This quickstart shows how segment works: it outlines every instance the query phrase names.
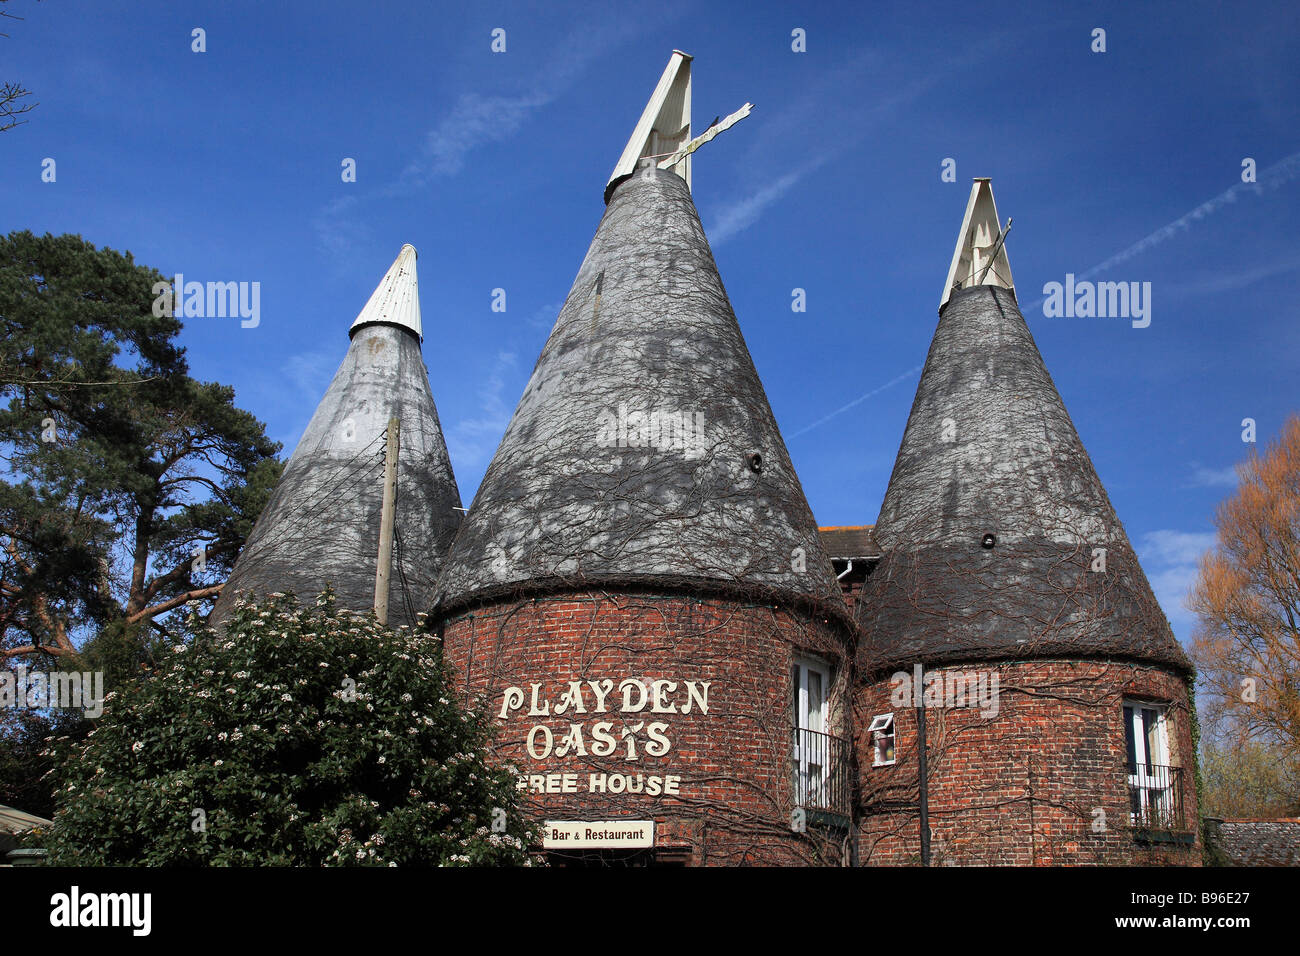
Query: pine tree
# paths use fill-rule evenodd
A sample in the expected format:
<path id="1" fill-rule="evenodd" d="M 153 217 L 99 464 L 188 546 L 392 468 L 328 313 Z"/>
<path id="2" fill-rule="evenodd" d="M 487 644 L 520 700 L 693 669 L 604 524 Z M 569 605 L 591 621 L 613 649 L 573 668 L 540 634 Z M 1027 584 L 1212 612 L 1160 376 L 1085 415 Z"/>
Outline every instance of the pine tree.
<path id="1" fill-rule="evenodd" d="M 138 645 L 141 626 L 165 634 L 167 615 L 189 601 L 214 598 L 279 475 L 278 445 L 266 437 L 263 423 L 235 406 L 233 388 L 190 378 L 183 349 L 176 343 L 181 323 L 153 309 L 155 283 L 165 281 L 157 271 L 136 264 L 130 254 L 96 248 L 75 235 L 37 237 L 22 231 L 0 239 L 0 341 L 0 450 L 7 464 L 0 478 L 0 652 L 10 658 L 46 654 L 75 659 L 84 638 L 108 632 L 114 641 L 131 634 Z"/>

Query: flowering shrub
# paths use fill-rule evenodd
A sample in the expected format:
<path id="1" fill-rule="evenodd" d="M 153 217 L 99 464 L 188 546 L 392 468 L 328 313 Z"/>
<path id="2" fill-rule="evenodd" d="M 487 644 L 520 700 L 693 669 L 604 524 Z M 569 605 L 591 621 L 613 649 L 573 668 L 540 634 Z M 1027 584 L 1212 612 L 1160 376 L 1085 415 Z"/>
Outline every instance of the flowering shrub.
<path id="1" fill-rule="evenodd" d="M 191 620 L 186 642 L 175 645 L 161 670 L 108 696 L 103 715 L 84 742 L 65 744 L 59 770 L 58 811 L 48 840 L 54 865 L 527 865 L 536 834 L 517 809 L 512 768 L 491 768 L 482 757 L 491 733 L 484 717 L 463 713 L 452 700 L 437 639 L 427 633 L 382 627 L 371 616 L 338 609 L 329 590 L 309 609 L 282 595 L 239 606 L 221 635 Z"/>

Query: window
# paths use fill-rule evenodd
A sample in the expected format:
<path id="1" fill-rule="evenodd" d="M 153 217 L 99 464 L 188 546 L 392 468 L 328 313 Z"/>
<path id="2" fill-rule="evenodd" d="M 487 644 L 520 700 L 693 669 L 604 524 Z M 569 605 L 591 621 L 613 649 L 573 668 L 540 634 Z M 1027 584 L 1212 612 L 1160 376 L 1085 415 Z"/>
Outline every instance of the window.
<path id="1" fill-rule="evenodd" d="M 1152 702 L 1124 701 L 1123 709 L 1131 817 L 1133 825 L 1169 827 L 1175 810 L 1175 779 L 1178 769 L 1170 766 L 1167 726 L 1166 707 Z"/>
<path id="2" fill-rule="evenodd" d="M 800 806 L 821 807 L 827 804 L 827 774 L 829 763 L 831 738 L 827 735 L 830 674 L 827 664 L 808 658 L 797 658 L 792 667 L 794 750 L 796 800 Z"/>
<path id="3" fill-rule="evenodd" d="M 867 730 L 870 735 L 873 759 L 873 766 L 886 766 L 895 764 L 895 740 L 894 717 L 893 713 L 874 716 Z"/>

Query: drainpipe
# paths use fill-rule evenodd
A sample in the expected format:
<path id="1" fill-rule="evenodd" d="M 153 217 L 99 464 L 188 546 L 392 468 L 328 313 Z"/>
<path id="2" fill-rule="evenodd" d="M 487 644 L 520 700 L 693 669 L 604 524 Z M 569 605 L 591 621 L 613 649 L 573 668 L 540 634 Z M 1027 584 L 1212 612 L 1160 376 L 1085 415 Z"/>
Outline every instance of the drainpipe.
<path id="1" fill-rule="evenodd" d="M 918 693 L 916 712 L 918 735 L 918 756 L 921 866 L 930 866 L 931 853 L 928 799 L 928 772 L 927 757 L 928 743 L 923 693 L 922 688 L 914 688 L 914 693 Z M 918 680 L 924 677 L 924 665 L 918 665 L 916 675 Z"/>
<path id="2" fill-rule="evenodd" d="M 853 817 L 852 806 L 851 802 L 849 817 L 848 858 L 850 867 L 855 867 L 859 865 L 858 857 L 857 824 Z M 845 570 L 836 576 L 837 581 L 841 580 L 853 571 L 853 558 L 848 558 Z"/>

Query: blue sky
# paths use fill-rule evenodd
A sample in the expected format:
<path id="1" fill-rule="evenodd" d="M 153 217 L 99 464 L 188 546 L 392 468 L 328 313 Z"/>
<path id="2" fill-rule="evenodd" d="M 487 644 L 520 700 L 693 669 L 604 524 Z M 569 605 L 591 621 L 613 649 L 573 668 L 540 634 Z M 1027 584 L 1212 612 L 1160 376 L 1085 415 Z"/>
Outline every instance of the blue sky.
<path id="1" fill-rule="evenodd" d="M 1293 3 L 973 4 L 515 4 L 172 2 L 15 1 L 0 51 L 0 79 L 23 81 L 41 105 L 0 140 L 0 231 L 75 232 L 172 276 L 261 283 L 261 324 L 243 329 L 238 319 L 190 319 L 182 336 L 195 376 L 235 385 L 238 399 L 291 451 L 347 348 L 347 328 L 405 241 L 418 247 L 425 359 L 463 498 L 471 500 L 598 224 L 604 183 L 673 47 L 693 53 L 695 128 L 752 100 L 755 113 L 696 154 L 693 193 L 746 338 L 819 524 L 874 522 L 923 364 L 972 176 L 991 176 L 1001 216 L 1016 219 L 1007 246 L 1020 300 L 1048 367 L 1180 638 L 1190 637 L 1191 620 L 1180 601 L 1212 536 L 1214 506 L 1234 489 L 1233 465 L 1244 457 L 1241 419 L 1255 418 L 1262 445 L 1296 406 L 1300 337 L 1294 285 L 1300 274 L 1300 14 Z M 1045 318 L 1036 303 L 1045 284 L 1111 262 L 1095 278 L 1152 283 L 1152 324 L 1135 330 L 1126 319 Z M 1240 184 L 1243 158 L 1257 161 L 1258 185 Z M 341 181 L 343 158 L 357 160 L 357 183 Z M 492 29 L 506 30 L 506 53 L 490 52 Z M 807 312 L 790 311 L 793 288 L 806 289 Z M 957 183 L 941 182 L 941 162 L 956 159 Z M 193 28 L 205 29 L 207 52 L 191 52 Z M 1095 27 L 1106 29 L 1106 53 L 1090 51 Z M 40 181 L 44 158 L 56 159 L 56 182 Z M 506 289 L 506 312 L 490 310 L 494 288 Z M 793 29 L 806 30 L 806 53 L 791 51 Z"/>

